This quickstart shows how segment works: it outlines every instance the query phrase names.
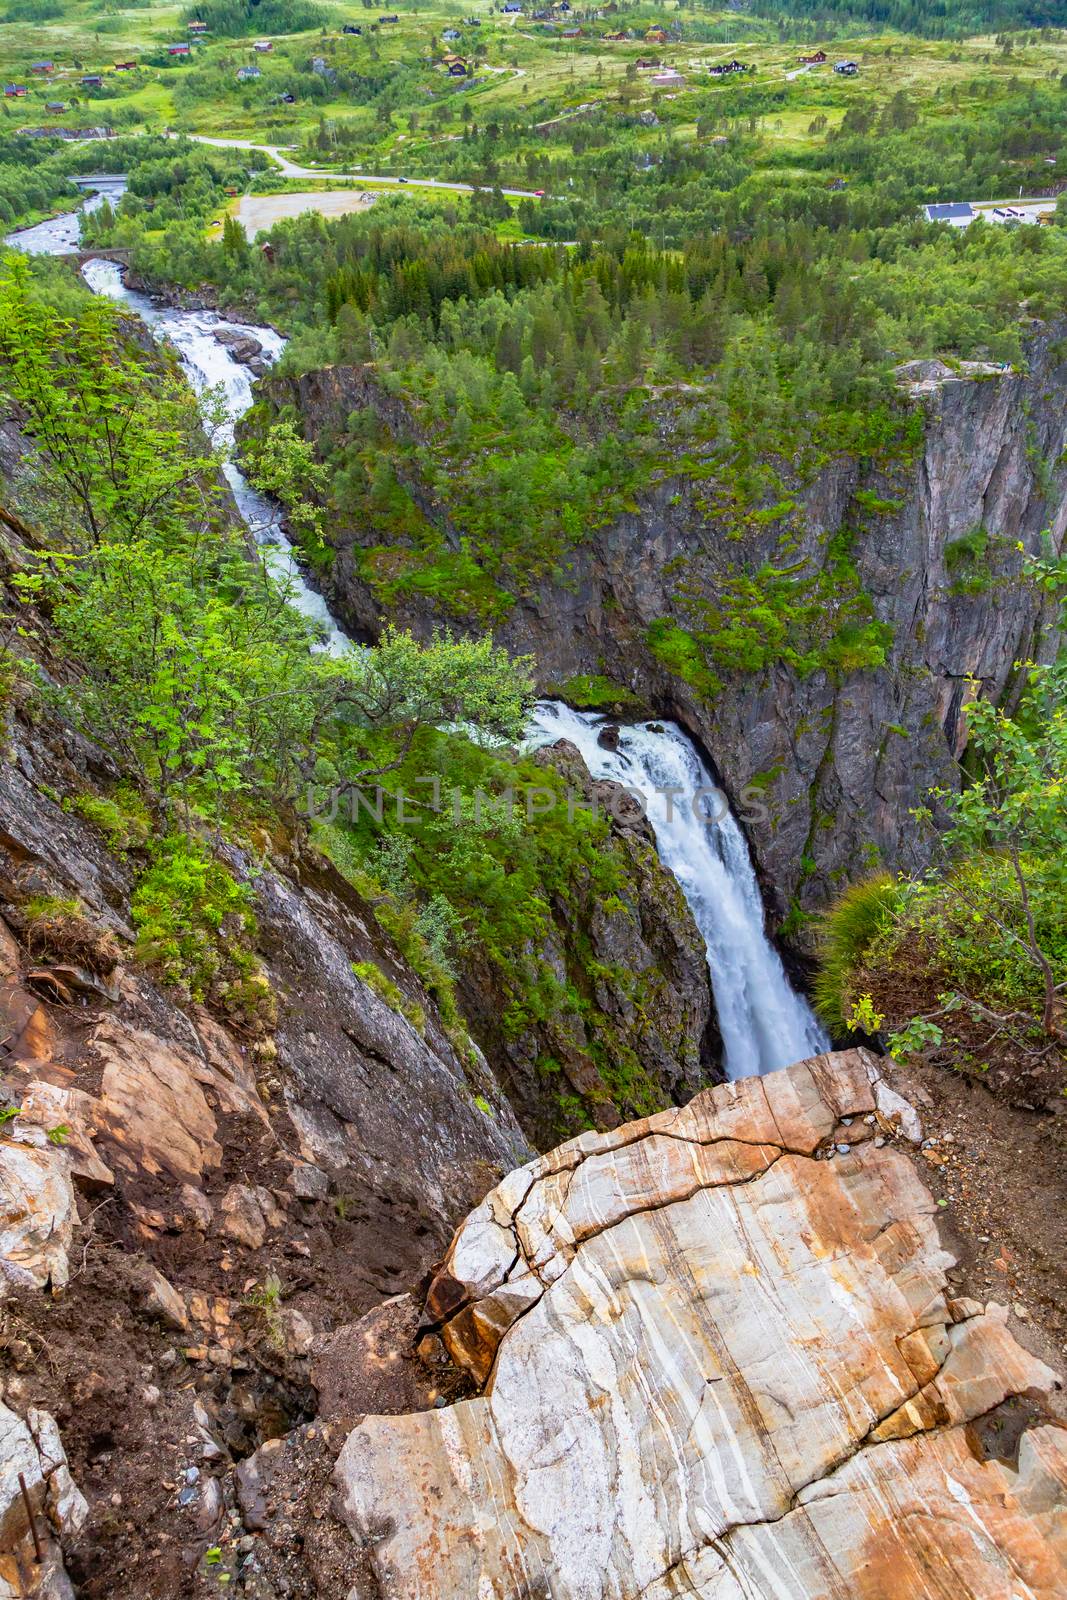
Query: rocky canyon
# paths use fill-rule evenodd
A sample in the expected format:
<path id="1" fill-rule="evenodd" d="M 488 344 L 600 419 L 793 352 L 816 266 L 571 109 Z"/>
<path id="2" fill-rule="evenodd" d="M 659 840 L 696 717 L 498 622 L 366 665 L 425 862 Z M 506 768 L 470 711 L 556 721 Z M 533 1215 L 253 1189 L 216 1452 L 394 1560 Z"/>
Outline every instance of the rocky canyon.
<path id="1" fill-rule="evenodd" d="M 1016 662 L 1052 651 L 1054 611 L 1040 593 L 1016 582 L 1026 558 L 1060 550 L 1067 520 L 1062 393 L 1065 376 L 1062 329 L 1035 324 L 1029 333 L 1025 374 L 982 363 L 917 362 L 898 370 L 899 417 L 910 418 L 912 442 L 881 460 L 843 452 L 826 462 L 777 468 L 778 506 L 767 491 L 758 513 L 740 521 L 727 496 L 722 506 L 693 468 L 672 470 L 677 411 L 663 413 L 659 480 L 629 513 L 587 533 L 572 549 L 558 582 L 530 584 L 496 630 L 509 647 L 533 652 L 541 685 L 554 690 L 583 675 L 603 674 L 656 713 L 675 717 L 702 743 L 736 808 L 748 803 L 750 840 L 774 916 L 820 907 L 842 882 L 874 863 L 910 870 L 930 854 L 909 815 L 934 786 L 957 783 L 956 759 L 966 742 L 965 705 L 976 681 L 987 698 L 1010 703 L 1018 688 Z M 692 646 L 673 658 L 661 645 L 665 621 L 683 634 L 745 576 L 756 586 L 738 612 L 743 626 L 773 568 L 828 578 L 823 605 L 828 619 L 846 590 L 864 597 L 888 644 L 879 667 L 815 666 L 798 671 L 755 636 L 751 665 L 714 667 L 714 684 Z M 366 416 L 398 450 L 420 439 L 420 418 L 379 386 L 372 369 L 335 366 L 266 386 L 272 405 L 293 407 L 307 434 L 325 449 L 338 449 Z M 333 603 L 356 633 L 372 637 L 381 627 L 382 603 L 366 548 L 377 536 L 365 521 L 347 526 L 343 514 L 330 533 L 338 553 L 328 581 Z M 446 550 L 464 546 L 447 501 L 401 463 L 404 487 Z M 389 610 L 422 629 L 451 616 L 441 602 L 417 593 L 390 597 Z M 830 577 L 845 551 L 849 575 Z"/>
<path id="2" fill-rule="evenodd" d="M 498 9 L 458 22 L 434 5 L 343 25 L 311 0 L 208 1 L 178 23 L 196 43 L 147 50 L 81 85 L 126 105 L 107 186 L 85 150 L 0 135 L 0 212 L 28 223 L 0 259 L 0 1600 L 1058 1600 L 1067 1593 L 1067 320 L 1067 44 L 1039 4 L 839 0 L 817 12 L 788 0 L 640 17 Z M 994 183 L 1033 210 L 934 218 L 940 186 Z M 363 163 L 375 202 L 327 222 L 316 212 L 341 160 Z M 238 223 L 242 200 L 300 182 L 296 214 L 255 240 Z M 861 30 L 863 63 L 810 52 L 843 19 Z M 710 66 L 705 52 L 750 31 L 752 58 Z M 11 19 L 45 27 L 52 0 L 10 0 Z M 931 28 L 921 54 L 900 47 L 903 13 Z M 447 176 L 402 191 L 401 159 Z M 230 65 L 256 17 L 255 69 Z M 43 60 L 25 74 L 36 97 L 55 76 Z M 134 29 L 133 7 L 91 36 Z"/>

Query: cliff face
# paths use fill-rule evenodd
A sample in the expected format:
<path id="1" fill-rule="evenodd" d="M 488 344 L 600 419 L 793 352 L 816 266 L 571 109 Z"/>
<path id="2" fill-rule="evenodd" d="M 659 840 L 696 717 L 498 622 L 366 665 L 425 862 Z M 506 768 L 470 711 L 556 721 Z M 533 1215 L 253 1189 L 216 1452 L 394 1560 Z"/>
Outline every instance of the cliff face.
<path id="1" fill-rule="evenodd" d="M 216 1574 L 195 1569 L 235 1515 L 234 1462 L 310 1413 L 309 1351 L 314 1338 L 416 1283 L 465 1210 L 530 1148 L 488 1064 L 472 1050 L 459 1054 L 421 982 L 348 883 L 322 858 L 295 850 L 280 827 L 256 866 L 231 852 L 232 867 L 255 882 L 259 1000 L 272 999 L 267 1025 L 184 998 L 134 958 L 131 895 L 144 863 L 83 817 L 86 799 L 108 792 L 119 777 L 109 756 L 37 703 L 28 717 L 8 707 L 0 788 L 0 1397 L 0 1595 L 72 1600 L 62 1558 L 85 1600 L 217 1593 Z M 394 985 L 391 1004 L 356 974 L 372 964 Z"/>
<path id="2" fill-rule="evenodd" d="M 907 404 L 923 410 L 924 436 L 915 456 L 880 470 L 842 454 L 809 480 L 788 485 L 799 508 L 791 560 L 825 569 L 829 541 L 844 534 L 859 588 L 871 599 L 872 617 L 892 630 L 885 665 L 856 671 L 816 669 L 805 676 L 782 664 L 751 672 L 715 669 L 720 685 L 709 694 L 664 665 L 647 641 L 649 625 L 668 617 L 686 627 L 695 601 L 719 602 L 731 577 L 781 559 L 780 528 L 748 526 L 741 540 L 707 509 L 707 484 L 670 478 L 647 495 L 640 509 L 593 533 L 575 549 L 567 579 L 519 600 L 496 635 L 513 650 L 534 652 L 543 685 L 560 686 L 575 674 L 602 673 L 631 689 L 659 712 L 676 716 L 704 745 L 735 802 L 755 779 L 762 805 L 748 820 L 750 838 L 773 908 L 780 915 L 795 898 L 803 909 L 824 904 L 841 882 L 880 861 L 893 868 L 919 865 L 926 849 L 908 813 L 936 786 L 957 782 L 956 759 L 966 741 L 964 709 L 974 676 L 988 698 L 1011 698 L 1019 659 L 1050 653 L 1049 614 L 1037 593 L 1017 581 L 1025 555 L 1039 554 L 1045 529 L 1059 550 L 1067 521 L 1067 473 L 1062 465 L 1067 367 L 1058 335 L 1039 327 L 1030 341 L 1026 375 L 917 363 L 900 376 Z M 309 437 L 342 436 L 351 411 L 370 406 L 396 439 L 411 438 L 414 424 L 396 398 L 383 396 L 364 369 L 331 368 L 273 388 L 275 399 L 297 405 Z M 352 626 L 372 635 L 381 622 L 377 601 L 359 574 L 360 547 L 377 541 L 371 528 L 342 530 L 332 584 L 335 601 Z M 454 545 L 459 542 L 447 512 L 416 482 L 407 484 L 420 507 Z M 424 628 L 434 619 L 429 602 L 411 600 L 401 619 Z"/>
<path id="3" fill-rule="evenodd" d="M 270 1518 L 243 1463 L 316 1414 L 318 1394 L 349 1381 L 345 1330 L 416 1288 L 465 1212 L 531 1151 L 530 1132 L 550 1143 L 561 1123 L 616 1125 L 627 1113 L 691 1093 L 707 1079 L 704 1043 L 712 1003 L 702 942 L 676 884 L 661 866 L 642 818 L 623 819 L 604 843 L 617 868 L 611 905 L 578 881 L 550 909 L 547 945 L 536 954 L 574 994 L 577 1009 L 516 1036 L 504 1027 L 505 999 L 490 974 L 469 968 L 458 998 L 484 1052 L 438 1004 L 368 902 L 289 818 L 250 827 L 246 844 L 215 847 L 255 901 L 245 977 L 207 986 L 201 1004 L 137 944 L 137 892 L 153 865 L 147 810 L 140 833 L 115 821 L 136 816 L 136 778 L 67 720 L 60 701 L 12 670 L 0 686 L 0 1600 L 97 1600 L 217 1595 L 220 1573 L 256 1600 L 312 1593 L 303 1571 L 270 1586 L 247 1552 Z M 45 613 L 34 611 L 22 644 L 52 688 L 64 675 Z M 0 574 L 22 566 L 35 532 L 0 503 Z M 463 1393 L 468 1380 L 448 1366 L 410 1374 L 413 1396 Z M 14 477 L 27 443 L 13 425 L 0 426 L 0 475 Z M 542 759 L 575 766 L 574 784 L 587 781 L 575 751 L 555 750 Z M 381 1360 L 396 1379 L 402 1341 L 391 1335 Z M 312 1364 L 340 1338 L 337 1370 Z M 298 1434 L 305 1464 L 319 1450 Z"/>

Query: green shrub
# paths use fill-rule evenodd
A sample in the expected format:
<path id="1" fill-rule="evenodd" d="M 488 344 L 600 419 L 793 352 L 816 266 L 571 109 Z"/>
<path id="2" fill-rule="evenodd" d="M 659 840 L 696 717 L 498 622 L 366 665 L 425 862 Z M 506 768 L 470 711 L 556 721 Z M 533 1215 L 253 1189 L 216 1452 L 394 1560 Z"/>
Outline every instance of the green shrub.
<path id="1" fill-rule="evenodd" d="M 1009 859 L 991 851 L 960 859 L 944 877 L 911 890 L 901 925 L 901 935 L 910 935 L 909 947 L 921 950 L 928 964 L 942 975 L 946 985 L 997 1008 L 1037 1008 L 1042 990 L 1042 976 L 1027 950 L 1025 926 L 1017 908 L 1017 886 Z M 1039 858 L 1023 857 L 1021 863 L 1026 876 L 1036 936 L 1059 981 L 1067 974 L 1067 907 L 1063 896 L 1058 862 L 1043 863 Z"/>
<path id="2" fill-rule="evenodd" d="M 862 965 L 874 941 L 886 930 L 901 909 L 902 894 L 899 884 L 889 874 L 881 874 L 849 887 L 824 915 L 821 931 L 818 971 L 814 987 L 816 1010 L 832 1034 L 840 1037 L 849 1031 L 848 1019 L 853 1010 L 850 987 L 853 976 Z"/>
<path id="3" fill-rule="evenodd" d="M 407 851 L 390 852 L 383 845 L 408 843 L 404 835 L 385 835 L 372 857 L 374 871 L 369 870 L 364 843 L 353 831 L 335 824 L 316 823 L 312 829 L 314 840 L 349 884 L 366 900 L 380 927 L 390 936 L 422 984 L 435 999 L 446 1031 L 469 1046 L 469 1038 L 461 1021 L 456 999 L 452 955 L 463 943 L 462 925 L 450 902 L 436 895 L 422 907 L 405 899 L 412 889 L 407 873 Z"/>
<path id="4" fill-rule="evenodd" d="M 864 489 L 855 490 L 853 498 L 862 509 L 871 515 L 878 516 L 887 516 L 895 514 L 903 509 L 904 502 L 900 499 L 879 497 L 872 491 Z"/>
<path id="5" fill-rule="evenodd" d="M 235 879 L 230 871 L 197 840 L 178 834 L 161 840 L 152 864 L 140 881 L 131 899 L 131 917 L 137 931 L 136 956 L 163 979 L 196 1001 L 210 1001 L 254 1031 L 263 1031 L 274 1022 L 274 1001 L 253 949 L 256 931 L 249 888 Z"/>
<path id="6" fill-rule="evenodd" d="M 663 617 L 653 621 L 646 630 L 645 640 L 653 655 L 671 672 L 702 694 L 714 693 L 719 683 L 708 670 L 699 644 L 691 634 L 679 627 L 669 618 Z"/>
<path id="7" fill-rule="evenodd" d="M 6 711 L 11 702 L 23 669 L 18 657 L 8 648 L 0 648 L 0 716 Z"/>
<path id="8" fill-rule="evenodd" d="M 132 848 L 143 848 L 151 837 L 152 821 L 144 802 L 134 789 L 124 786 L 108 797 L 91 794 L 76 795 L 69 802 L 69 808 L 98 830 L 113 850 L 122 853 Z"/>
<path id="9" fill-rule="evenodd" d="M 993 544 L 986 529 L 980 524 L 970 529 L 967 533 L 947 543 L 943 552 L 946 571 L 954 576 L 949 590 L 954 594 L 978 594 L 986 592 L 995 580 L 989 566 L 993 555 Z"/>
<path id="10" fill-rule="evenodd" d="M 640 698 L 631 691 L 603 674 L 575 675 L 557 688 L 556 693 L 569 704 L 578 709 L 613 711 L 619 713 L 638 710 L 642 705 Z"/>
<path id="11" fill-rule="evenodd" d="M 965 534 L 946 543 L 944 553 L 945 567 L 950 572 L 955 572 L 961 568 L 974 566 L 984 558 L 988 550 L 989 536 L 983 525 L 976 525 Z"/>

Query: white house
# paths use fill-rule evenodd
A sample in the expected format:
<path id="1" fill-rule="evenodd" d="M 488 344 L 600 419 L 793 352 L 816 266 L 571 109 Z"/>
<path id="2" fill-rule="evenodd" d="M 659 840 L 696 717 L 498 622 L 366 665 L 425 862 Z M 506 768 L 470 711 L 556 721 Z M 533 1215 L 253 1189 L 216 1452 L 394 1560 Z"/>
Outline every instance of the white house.
<path id="1" fill-rule="evenodd" d="M 924 207 L 926 220 L 933 222 L 946 222 L 955 227 L 967 227 L 973 219 L 975 214 L 969 202 L 930 203 Z"/>

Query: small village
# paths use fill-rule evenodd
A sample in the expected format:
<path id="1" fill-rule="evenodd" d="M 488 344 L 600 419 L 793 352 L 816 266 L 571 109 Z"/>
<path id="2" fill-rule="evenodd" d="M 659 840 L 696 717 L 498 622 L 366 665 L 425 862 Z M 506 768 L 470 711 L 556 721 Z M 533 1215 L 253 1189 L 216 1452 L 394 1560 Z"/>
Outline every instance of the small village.
<path id="1" fill-rule="evenodd" d="M 585 40 L 608 44 L 678 45 L 685 34 L 680 24 L 654 25 L 642 31 L 609 27 L 599 30 L 594 25 L 617 7 L 609 4 L 605 11 L 583 11 L 580 23 L 569 0 L 553 0 L 552 4 L 529 7 L 520 0 L 504 0 L 498 16 L 513 26 L 528 21 L 540 35 L 571 43 Z M 640 55 L 632 64 L 638 72 L 648 73 L 651 88 L 679 90 L 703 76 L 714 82 L 757 72 L 757 63 L 734 58 L 708 64 L 689 77 L 678 66 Z M 108 76 L 151 70 L 154 63 L 125 58 L 80 75 L 50 59 L 31 62 L 28 71 L 31 79 L 58 79 L 81 91 L 105 90 Z M 194 62 L 200 49 L 214 43 L 208 22 L 194 18 L 186 24 L 187 37 L 167 42 L 162 50 L 168 63 Z M 470 58 L 449 47 L 436 55 L 435 63 L 448 78 L 471 80 L 476 70 Z M 459 45 L 466 32 L 482 26 L 482 18 L 472 16 L 454 21 L 440 32 L 443 45 Z M 255 83 L 263 78 L 263 68 L 255 59 L 237 66 L 232 75 L 237 84 Z M 268 57 L 275 50 L 275 39 L 265 38 L 253 40 L 247 47 L 254 57 Z M 4 84 L 4 97 L 19 100 L 30 95 L 30 84 L 14 81 Z M 828 64 L 825 50 L 798 57 L 801 66 L 808 69 Z M 400 13 L 381 14 L 369 26 L 373 31 L 400 24 Z M 840 76 L 855 76 L 861 68 L 854 60 L 835 61 L 833 71 Z M 59 116 L 71 109 L 68 102 L 54 98 L 45 103 L 46 115 Z M 365 26 L 347 22 L 341 26 L 341 37 L 365 37 Z M 311 70 L 325 76 L 331 69 L 323 56 L 311 57 Z M 279 93 L 278 103 L 294 104 L 295 95 Z"/>
<path id="2" fill-rule="evenodd" d="M 812 132 L 829 120 L 817 110 L 833 85 L 855 84 L 848 94 L 883 97 L 899 70 L 883 47 L 874 60 L 822 45 L 785 52 L 738 43 L 736 53 L 700 42 L 700 31 L 682 17 L 625 26 L 625 9 L 612 0 L 600 8 L 577 7 L 568 0 L 504 0 L 474 14 L 425 19 L 420 11 L 373 14 L 302 36 L 220 37 L 203 16 L 188 17 L 183 30 L 135 53 L 118 50 L 110 61 L 42 56 L 28 61 L 3 84 L 3 99 L 27 119 L 15 131 L 27 137 L 72 140 L 110 136 L 129 122 L 109 113 L 126 101 L 165 105 L 198 70 L 210 65 L 214 116 L 193 125 L 201 136 L 231 138 L 266 115 L 280 126 L 274 139 L 290 144 L 277 119 L 289 117 L 297 140 L 306 136 L 310 119 L 328 115 L 341 128 L 352 94 L 353 52 L 388 50 L 390 60 L 445 80 L 438 90 L 427 76 L 422 93 L 431 101 L 462 93 L 464 123 L 476 127 L 506 95 L 513 115 L 543 76 L 554 98 L 532 121 L 548 137 L 568 123 L 596 118 L 603 104 L 593 82 L 626 82 L 635 126 L 651 139 L 678 126 L 724 152 L 730 143 L 710 93 L 752 90 L 763 97 L 789 84 L 813 103 Z M 1051 173 L 1049 190 L 1002 199 L 935 198 L 920 210 L 924 220 L 960 230 L 979 220 L 1005 227 L 1052 222 L 1058 189 Z M 389 174 L 390 162 L 412 153 L 412 168 L 385 181 L 419 184 L 417 148 L 426 151 L 429 131 L 412 138 L 417 116 L 396 126 L 389 150 L 374 154 L 375 169 Z M 804 137 L 795 117 L 770 119 L 761 111 L 757 124 L 763 137 Z M 638 172 L 648 172 L 663 156 L 653 147 L 636 156 Z M 844 190 L 848 180 L 831 172 L 824 184 L 832 193 Z M 562 75 L 564 61 L 577 92 L 569 92 Z M 181 119 L 167 113 L 163 124 L 181 129 Z M 837 118 L 854 102 L 838 98 Z M 743 101 L 730 100 L 731 117 L 742 111 Z M 529 61 L 535 44 L 548 53 Z M 436 142 L 455 140 L 457 133 L 441 133 Z"/>

